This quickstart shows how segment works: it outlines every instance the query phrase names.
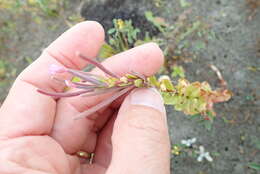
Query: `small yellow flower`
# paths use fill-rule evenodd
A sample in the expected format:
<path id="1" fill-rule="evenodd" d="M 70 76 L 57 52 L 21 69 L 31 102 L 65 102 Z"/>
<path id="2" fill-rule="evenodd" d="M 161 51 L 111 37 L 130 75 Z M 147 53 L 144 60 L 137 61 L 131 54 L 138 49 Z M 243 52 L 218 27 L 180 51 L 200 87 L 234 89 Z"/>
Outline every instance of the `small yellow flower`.
<path id="1" fill-rule="evenodd" d="M 125 26 L 125 24 L 123 20 L 119 19 L 117 21 L 118 28 L 121 29 Z"/>
<path id="2" fill-rule="evenodd" d="M 179 155 L 181 151 L 181 148 L 175 145 L 175 147 L 174 145 L 171 151 L 171 153 L 175 155 Z"/>

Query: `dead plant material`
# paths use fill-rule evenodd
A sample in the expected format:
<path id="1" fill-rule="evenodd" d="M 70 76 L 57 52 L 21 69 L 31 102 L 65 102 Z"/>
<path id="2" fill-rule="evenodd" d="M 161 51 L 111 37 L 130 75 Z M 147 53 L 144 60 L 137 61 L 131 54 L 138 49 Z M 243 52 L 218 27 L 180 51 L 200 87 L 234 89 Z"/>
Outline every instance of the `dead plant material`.
<path id="1" fill-rule="evenodd" d="M 246 2 L 247 7 L 250 9 L 250 14 L 248 18 L 249 21 L 251 21 L 256 14 L 260 6 L 260 0 L 245 0 Z"/>
<path id="2" fill-rule="evenodd" d="M 260 1 L 258 0 L 246 0 L 246 3 L 248 7 L 252 10 L 254 10 L 260 7 Z"/>
<path id="3" fill-rule="evenodd" d="M 227 87 L 227 83 L 224 79 L 220 71 L 215 65 L 211 64 L 209 65 L 211 69 L 215 72 L 220 82 L 222 88 L 226 89 Z"/>

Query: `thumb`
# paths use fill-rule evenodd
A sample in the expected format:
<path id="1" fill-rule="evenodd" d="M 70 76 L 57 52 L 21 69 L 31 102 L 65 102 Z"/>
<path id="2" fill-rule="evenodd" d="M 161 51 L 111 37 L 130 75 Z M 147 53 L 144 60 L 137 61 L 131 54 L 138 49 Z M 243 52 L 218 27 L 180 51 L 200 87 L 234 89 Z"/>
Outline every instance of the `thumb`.
<path id="1" fill-rule="evenodd" d="M 130 95 L 126 97 L 120 109 L 116 120 L 114 126 L 112 137 L 112 144 L 113 148 L 111 164 L 106 174 L 120 174 L 124 173 L 135 174 L 159 174 L 157 173 L 166 174 L 170 174 L 170 144 L 167 123 L 166 114 L 162 98 L 158 91 L 152 88 L 148 89 L 136 89 L 131 92 Z"/>

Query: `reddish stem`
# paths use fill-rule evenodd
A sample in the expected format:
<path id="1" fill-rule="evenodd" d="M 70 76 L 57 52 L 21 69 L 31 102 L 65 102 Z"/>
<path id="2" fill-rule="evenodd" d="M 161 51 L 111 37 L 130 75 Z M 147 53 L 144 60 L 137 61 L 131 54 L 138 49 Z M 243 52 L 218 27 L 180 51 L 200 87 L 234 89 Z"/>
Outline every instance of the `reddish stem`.
<path id="1" fill-rule="evenodd" d="M 78 96 L 85 93 L 93 91 L 93 89 L 85 90 L 78 91 L 74 92 L 48 92 L 41 89 L 37 89 L 37 92 L 42 93 L 42 94 L 54 97 L 59 97 L 57 98 L 64 97 L 69 97 Z"/>
<path id="2" fill-rule="evenodd" d="M 118 91 L 123 89 L 127 87 L 110 87 L 112 88 L 107 88 L 99 89 L 95 91 L 94 91 L 91 93 L 89 93 L 81 95 L 82 97 L 86 97 L 99 95 L 107 93 L 112 92 Z"/>
<path id="3" fill-rule="evenodd" d="M 85 111 L 81 113 L 76 117 L 74 119 L 76 120 L 87 117 L 88 116 L 94 113 L 104 107 L 110 104 L 115 100 L 129 91 L 135 88 L 135 86 L 131 86 L 131 87 L 126 88 L 122 90 L 117 93 L 116 93 L 110 97 L 108 97 L 108 98 L 104 100 L 100 103 Z"/>
<path id="4" fill-rule="evenodd" d="M 75 76 L 76 76 L 86 81 L 96 85 L 104 86 L 105 85 L 106 87 L 106 84 L 98 80 L 97 80 L 89 75 L 84 73 L 83 72 L 71 69 L 68 69 L 68 72 Z"/>
<path id="5" fill-rule="evenodd" d="M 102 64 L 92 59 L 88 58 L 80 53 L 79 52 L 75 53 L 81 58 L 87 61 L 93 65 L 97 67 L 104 72 L 112 77 L 119 78 L 116 74 L 113 73 L 102 65 Z"/>

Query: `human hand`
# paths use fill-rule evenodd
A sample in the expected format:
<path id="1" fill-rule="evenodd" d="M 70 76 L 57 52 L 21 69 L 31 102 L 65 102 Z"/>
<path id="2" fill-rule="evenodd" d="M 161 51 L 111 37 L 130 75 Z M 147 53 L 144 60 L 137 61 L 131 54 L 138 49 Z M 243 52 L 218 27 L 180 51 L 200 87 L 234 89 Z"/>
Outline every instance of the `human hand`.
<path id="1" fill-rule="evenodd" d="M 16 80 L 0 110 L 0 174 L 17 174 L 15 173 L 46 174 L 120 174 L 124 173 L 133 174 L 147 173 L 152 174 L 169 174 L 170 159 L 169 155 L 170 147 L 165 110 L 160 96 L 154 89 L 134 89 L 122 102 L 122 98 L 85 119 L 76 120 L 72 119 L 81 112 L 110 96 L 108 95 L 97 96 L 82 98 L 83 97 L 62 98 L 56 101 L 51 97 L 40 94 L 35 90 L 39 88 L 57 92 L 63 91 L 64 85 L 53 82 L 48 72 L 48 68 L 52 64 L 78 69 L 86 67 L 86 62 L 76 56 L 74 52 L 78 51 L 91 58 L 95 57 L 104 40 L 104 30 L 98 23 L 89 21 L 78 24 L 63 34 L 46 49 L 39 58 L 21 73 Z M 113 72 L 119 75 L 123 75 L 128 72 L 133 71 L 149 76 L 155 73 L 163 63 L 163 54 L 156 44 L 151 43 L 131 49 L 105 60 L 103 64 Z M 75 155 L 78 151 L 82 151 L 95 154 L 92 164 L 88 164 L 87 161 Z M 101 73 L 97 68 L 92 71 L 100 75 Z M 68 74 L 65 78 L 71 78 Z"/>

